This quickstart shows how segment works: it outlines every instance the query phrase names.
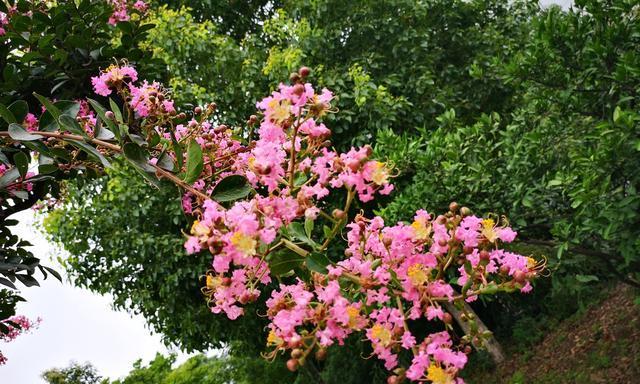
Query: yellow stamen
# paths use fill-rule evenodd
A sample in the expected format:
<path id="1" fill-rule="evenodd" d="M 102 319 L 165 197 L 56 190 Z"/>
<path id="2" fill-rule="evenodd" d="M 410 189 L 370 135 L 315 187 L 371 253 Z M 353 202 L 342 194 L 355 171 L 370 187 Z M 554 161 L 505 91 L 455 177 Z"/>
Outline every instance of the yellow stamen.
<path id="1" fill-rule="evenodd" d="M 438 366 L 431 364 L 427 371 L 427 379 L 431 381 L 434 384 L 452 384 L 454 383 L 453 379 L 445 370 Z"/>
<path id="2" fill-rule="evenodd" d="M 256 251 L 257 241 L 253 238 L 239 231 L 233 234 L 230 240 L 237 250 L 241 252 L 246 256 L 251 256 L 255 255 Z"/>
<path id="3" fill-rule="evenodd" d="M 416 286 L 420 286 L 427 282 L 429 278 L 427 271 L 425 269 L 423 264 L 417 263 L 408 268 L 407 274 L 412 283 Z"/>
<path id="4" fill-rule="evenodd" d="M 380 343 L 381 344 L 386 347 L 390 344 L 391 340 L 391 334 L 389 330 L 379 324 L 377 324 L 372 327 L 371 337 L 375 339 L 378 339 Z"/>

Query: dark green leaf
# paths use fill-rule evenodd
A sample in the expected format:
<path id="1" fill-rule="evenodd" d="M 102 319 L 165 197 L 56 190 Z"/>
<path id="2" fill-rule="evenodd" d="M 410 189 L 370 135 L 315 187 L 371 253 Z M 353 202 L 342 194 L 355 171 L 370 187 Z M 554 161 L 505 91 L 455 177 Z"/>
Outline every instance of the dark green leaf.
<path id="1" fill-rule="evenodd" d="M 319 273 L 326 274 L 328 271 L 326 267 L 330 264 L 330 260 L 323 254 L 315 252 L 311 252 L 305 259 L 305 264 L 308 269 Z"/>
<path id="2" fill-rule="evenodd" d="M 26 131 L 23 127 L 15 123 L 11 123 L 9 127 L 8 131 L 11 138 L 17 141 L 30 141 L 37 140 L 42 138 L 42 136 L 35 134 L 30 133 Z"/>
<path id="3" fill-rule="evenodd" d="M 197 180 L 202 172 L 204 166 L 203 159 L 203 155 L 202 150 L 200 146 L 195 140 L 191 140 L 188 147 L 187 152 L 186 172 L 183 180 L 188 184 L 191 184 Z"/>
<path id="4" fill-rule="evenodd" d="M 24 152 L 17 152 L 13 157 L 15 165 L 19 172 L 20 176 L 24 177 L 27 173 L 30 159 L 29 158 Z"/>
<path id="5" fill-rule="evenodd" d="M 245 177 L 238 175 L 232 175 L 224 178 L 214 187 L 212 194 L 213 199 L 219 202 L 226 202 L 241 199 L 249 195 L 252 189 Z"/>

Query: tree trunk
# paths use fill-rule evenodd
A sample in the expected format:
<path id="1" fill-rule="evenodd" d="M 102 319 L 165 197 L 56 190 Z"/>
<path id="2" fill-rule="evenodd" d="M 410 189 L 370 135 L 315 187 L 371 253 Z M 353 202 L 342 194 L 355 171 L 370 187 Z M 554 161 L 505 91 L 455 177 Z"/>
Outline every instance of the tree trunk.
<path id="1" fill-rule="evenodd" d="M 499 364 L 503 362 L 505 358 L 500 344 L 493 335 L 492 335 L 485 340 L 484 346 L 492 358 L 495 364 Z M 453 303 L 445 302 L 444 305 L 447 311 L 454 317 L 456 321 L 466 334 L 471 334 L 471 327 L 468 321 L 462 320 L 463 311 L 457 309 Z M 465 312 L 470 313 L 474 315 L 474 321 L 476 321 L 478 329 L 478 333 L 482 333 L 489 330 L 477 315 L 473 309 L 465 302 L 463 302 Z"/>

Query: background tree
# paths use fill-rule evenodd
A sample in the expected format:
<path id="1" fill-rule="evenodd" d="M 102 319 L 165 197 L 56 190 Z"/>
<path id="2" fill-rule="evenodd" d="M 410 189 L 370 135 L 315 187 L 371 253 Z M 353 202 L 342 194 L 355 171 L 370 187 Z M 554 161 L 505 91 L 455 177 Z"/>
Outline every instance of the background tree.
<path id="1" fill-rule="evenodd" d="M 91 363 L 87 362 L 83 364 L 72 362 L 67 368 L 52 368 L 42 373 L 42 377 L 48 384 L 95 384 L 106 381 L 101 381 L 102 376 L 98 375 L 96 368 Z"/>

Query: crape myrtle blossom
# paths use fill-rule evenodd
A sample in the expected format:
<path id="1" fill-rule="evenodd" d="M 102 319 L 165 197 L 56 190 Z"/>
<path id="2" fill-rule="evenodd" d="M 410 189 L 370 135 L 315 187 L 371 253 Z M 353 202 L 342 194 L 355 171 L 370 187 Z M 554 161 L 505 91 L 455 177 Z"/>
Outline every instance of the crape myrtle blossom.
<path id="1" fill-rule="evenodd" d="M 304 67 L 291 76 L 292 85 L 280 84 L 272 94 L 255 104 L 259 112 L 249 118 L 245 128 L 214 124 L 215 104 L 194 108 L 192 118 L 176 110 L 167 91 L 158 82 L 138 81 L 136 70 L 125 63 L 109 67 L 92 80 L 96 94 L 119 96 L 124 113 L 108 111 L 103 116 L 120 124 L 120 113 L 132 120 L 137 133 L 148 138 L 148 162 L 158 174 L 164 175 L 183 189 L 182 207 L 194 218 L 183 245 L 188 254 L 205 252 L 211 255 L 211 263 L 204 277 L 202 290 L 213 313 L 224 315 L 233 320 L 245 314 L 245 306 L 261 297 L 266 301 L 266 311 L 258 312 L 268 317 L 267 357 L 271 359 L 282 353 L 291 353 L 286 366 L 293 371 L 312 357 L 323 359 L 329 346 L 342 344 L 352 334 L 371 343 L 372 357 L 379 358 L 390 372 L 389 381 L 396 383 L 406 380 L 439 383 L 463 383 L 456 375 L 465 365 L 472 346 L 479 347 L 490 335 L 472 330 L 462 337 L 451 337 L 453 316 L 447 309 L 449 304 L 459 306 L 482 295 L 519 291 L 528 292 L 545 264 L 501 248 L 517 237 L 504 218 L 499 220 L 474 216 L 469 209 L 452 203 L 448 212 L 439 216 L 420 209 L 410 222 L 387 223 L 380 217 L 366 217 L 355 208 L 393 190 L 393 167 L 372 157 L 373 149 L 367 145 L 341 153 L 332 148 L 330 131 L 321 118 L 336 111 L 333 93 L 305 81 L 310 71 Z M 344 257 L 329 259 L 327 249 L 343 240 Z M 417 323 L 425 324 L 430 333 L 415 331 Z M 473 316 L 466 314 L 463 318 L 473 323 Z M 160 173 L 166 166 L 172 173 Z"/>
<path id="2" fill-rule="evenodd" d="M 108 24 L 115 25 L 119 22 L 123 21 L 127 21 L 131 19 L 130 12 L 135 10 L 143 14 L 148 10 L 148 4 L 141 0 L 138 0 L 134 2 L 130 0 L 106 0 L 113 8 L 113 12 L 108 21 Z"/>
<path id="3" fill-rule="evenodd" d="M 6 342 L 10 342 L 17 338 L 20 335 L 38 327 L 42 320 L 41 318 L 36 319 L 36 321 L 32 321 L 26 317 L 21 315 L 15 315 L 17 316 L 12 316 L 2 321 L 2 324 L 9 330 L 6 332 L 0 333 L 0 340 Z M 0 350 L 0 365 L 6 365 L 7 359 Z"/>

